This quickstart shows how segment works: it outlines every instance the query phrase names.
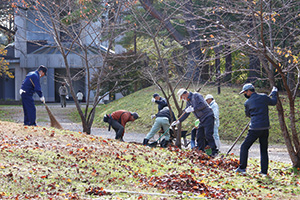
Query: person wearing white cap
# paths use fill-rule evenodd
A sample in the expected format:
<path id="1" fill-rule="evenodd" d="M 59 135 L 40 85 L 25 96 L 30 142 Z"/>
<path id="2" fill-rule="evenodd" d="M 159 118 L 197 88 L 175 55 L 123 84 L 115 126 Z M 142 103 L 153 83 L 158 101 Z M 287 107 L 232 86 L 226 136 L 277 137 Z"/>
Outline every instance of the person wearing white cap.
<path id="1" fill-rule="evenodd" d="M 254 86 L 250 83 L 246 83 L 243 87 L 242 91 L 239 93 L 244 95 L 247 99 L 245 103 L 244 102 L 246 116 L 251 118 L 251 120 L 247 136 L 241 146 L 240 151 L 240 164 L 236 171 L 238 173 L 246 173 L 247 162 L 248 156 L 248 152 L 253 143 L 258 139 L 260 144 L 261 170 L 259 174 L 267 176 L 268 170 L 268 161 L 269 163 L 268 154 L 268 141 L 270 124 L 269 121 L 269 115 L 268 106 L 273 104 L 273 106 L 277 104 L 277 93 L 278 89 L 274 86 L 270 95 L 256 93 Z"/>
<path id="2" fill-rule="evenodd" d="M 190 92 L 183 88 L 182 88 L 177 92 L 178 98 L 179 96 L 179 101 L 182 100 L 186 102 L 186 107 L 184 111 L 185 113 L 183 116 L 176 121 L 172 123 L 172 126 L 174 126 L 185 120 L 189 115 L 192 111 L 195 116 L 200 122 L 197 133 L 197 146 L 199 150 L 205 151 L 206 141 L 212 150 L 212 155 L 210 156 L 214 157 L 218 155 L 218 150 L 216 147 L 215 141 L 213 137 L 214 121 L 214 113 L 201 94 L 197 93 Z"/>
<path id="3" fill-rule="evenodd" d="M 220 151 L 221 144 L 218 132 L 219 124 L 220 124 L 219 119 L 219 107 L 215 100 L 214 101 L 214 97 L 210 94 L 206 95 L 205 99 L 206 101 L 212 109 L 214 114 L 214 131 L 213 136 L 217 147 Z"/>

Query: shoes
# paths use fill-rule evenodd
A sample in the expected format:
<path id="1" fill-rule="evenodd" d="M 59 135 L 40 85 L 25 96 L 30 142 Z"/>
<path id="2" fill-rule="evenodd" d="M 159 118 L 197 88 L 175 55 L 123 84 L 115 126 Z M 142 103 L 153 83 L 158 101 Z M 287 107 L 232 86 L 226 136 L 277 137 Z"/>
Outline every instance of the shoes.
<path id="1" fill-rule="evenodd" d="M 149 141 L 150 140 L 145 138 L 143 141 L 143 145 L 147 145 Z"/>
<path id="2" fill-rule="evenodd" d="M 259 174 L 259 175 L 263 176 L 267 176 L 267 174 L 260 171 Z"/>
<path id="3" fill-rule="evenodd" d="M 235 171 L 237 173 L 246 174 L 246 169 L 237 168 Z"/>

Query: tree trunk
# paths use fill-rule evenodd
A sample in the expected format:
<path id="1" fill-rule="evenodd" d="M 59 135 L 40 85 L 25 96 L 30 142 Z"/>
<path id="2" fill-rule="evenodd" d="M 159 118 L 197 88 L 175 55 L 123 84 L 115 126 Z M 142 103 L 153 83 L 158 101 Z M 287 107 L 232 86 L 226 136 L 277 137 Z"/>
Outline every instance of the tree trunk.
<path id="1" fill-rule="evenodd" d="M 181 34 L 175 28 L 172 24 L 168 15 L 167 17 L 154 8 L 153 1 L 149 0 L 139 0 L 144 9 L 151 14 L 151 16 L 155 18 L 160 21 L 170 34 L 171 37 L 188 50 L 188 67 L 187 72 L 185 77 L 189 79 L 197 79 L 201 70 L 199 67 L 199 62 L 202 58 L 202 54 L 199 39 L 200 33 L 194 28 L 197 27 L 197 22 L 192 14 L 193 6 L 192 2 L 187 3 L 185 7 L 185 15 L 186 19 L 187 31 L 190 37 L 186 38 Z"/>
<path id="2" fill-rule="evenodd" d="M 231 47 L 226 45 L 225 47 L 226 49 L 225 54 L 226 52 L 225 61 L 225 75 L 223 79 L 224 82 L 226 83 L 231 81 L 232 73 L 231 75 L 232 69 L 232 54 L 230 53 L 231 51 Z"/>
<path id="3" fill-rule="evenodd" d="M 218 87 L 218 94 L 222 93 L 221 92 L 220 83 L 220 62 L 221 64 L 220 59 L 220 53 L 221 47 L 218 46 L 214 48 L 215 54 L 215 63 L 216 75 L 216 79 Z"/>
<path id="4" fill-rule="evenodd" d="M 278 115 L 281 131 L 282 129 L 282 134 L 284 138 L 287 149 L 290 157 L 293 164 L 293 167 L 299 168 L 300 166 L 300 154 L 298 149 L 298 152 L 295 152 L 288 130 L 286 126 L 285 118 L 284 116 L 284 112 L 281 101 L 278 97 L 278 102 L 276 106 L 278 111 Z"/>

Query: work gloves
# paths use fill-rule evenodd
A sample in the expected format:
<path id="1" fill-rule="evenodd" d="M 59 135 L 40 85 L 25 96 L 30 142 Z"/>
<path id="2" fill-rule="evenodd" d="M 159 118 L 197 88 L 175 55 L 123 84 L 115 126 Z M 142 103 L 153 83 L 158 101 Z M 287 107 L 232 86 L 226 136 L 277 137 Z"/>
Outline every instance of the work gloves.
<path id="1" fill-rule="evenodd" d="M 181 122 L 178 120 L 176 121 L 175 121 L 171 124 L 170 128 L 173 126 L 175 126 Z"/>
<path id="2" fill-rule="evenodd" d="M 155 115 L 151 115 L 151 119 L 155 118 L 157 116 Z"/>
<path id="3" fill-rule="evenodd" d="M 278 90 L 274 85 L 271 92 L 278 92 Z"/>
<path id="4" fill-rule="evenodd" d="M 19 90 L 20 95 L 23 95 L 21 94 L 27 92 L 22 89 Z"/>
<path id="5" fill-rule="evenodd" d="M 190 106 L 184 110 L 186 111 L 184 112 L 189 113 L 194 111 L 194 108 L 191 106 Z"/>
<path id="6" fill-rule="evenodd" d="M 155 97 L 154 99 L 153 97 L 151 101 L 154 103 L 156 101 Z"/>
<path id="7" fill-rule="evenodd" d="M 40 99 L 41 102 L 45 104 L 45 97 L 43 95 Z"/>

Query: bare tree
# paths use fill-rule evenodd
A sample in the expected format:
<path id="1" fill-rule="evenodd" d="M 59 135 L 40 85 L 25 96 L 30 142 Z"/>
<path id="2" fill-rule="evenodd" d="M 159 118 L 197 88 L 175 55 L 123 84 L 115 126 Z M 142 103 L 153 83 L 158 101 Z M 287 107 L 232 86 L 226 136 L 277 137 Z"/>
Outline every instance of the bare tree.
<path id="1" fill-rule="evenodd" d="M 289 104 L 289 110 L 284 110 L 280 97 L 277 107 L 281 130 L 289 153 L 294 166 L 299 168 L 300 160 L 299 131 L 296 126 L 297 119 L 295 113 L 295 101 L 299 88 L 299 24 L 300 20 L 297 11 L 299 8 L 299 2 L 295 0 L 277 1 L 234 1 L 222 0 L 217 2 L 213 1 L 193 1 L 189 0 L 183 1 L 168 1 L 158 2 L 147 0 L 139 0 L 146 12 L 144 15 L 135 14 L 140 27 L 144 30 L 143 34 L 147 34 L 152 40 L 154 44 L 157 66 L 161 67 L 161 73 L 150 73 L 149 74 L 154 83 L 160 87 L 165 97 L 173 97 L 176 108 L 180 111 L 180 106 L 176 100 L 174 93 L 175 88 L 179 84 L 173 81 L 180 78 L 180 76 L 175 77 L 176 73 L 169 74 L 174 71 L 170 68 L 172 62 L 176 67 L 176 58 L 166 60 L 167 56 L 161 52 L 164 48 L 159 41 L 160 34 L 159 30 L 167 30 L 169 34 L 162 37 L 174 40 L 187 50 L 184 57 L 188 60 L 193 57 L 196 68 L 205 69 L 205 63 L 214 60 L 202 53 L 211 49 L 217 50 L 214 53 L 214 59 L 225 57 L 228 62 L 232 62 L 232 59 L 226 57 L 233 52 L 238 51 L 248 56 L 251 68 L 247 69 L 238 68 L 237 71 L 245 71 L 253 77 L 250 73 L 254 74 L 255 78 L 248 79 L 248 81 L 260 80 L 267 87 L 276 86 L 284 89 L 284 92 L 287 96 Z M 153 30 L 152 22 L 144 20 L 150 15 L 159 21 Z M 231 67 L 229 63 L 223 76 L 226 76 L 235 71 L 229 71 Z M 163 80 L 167 85 L 167 90 L 165 91 L 158 80 Z M 289 120 L 285 119 L 285 112 L 287 112 Z M 198 70 L 189 70 L 184 72 L 194 72 Z M 157 76 L 157 74 L 163 74 L 163 77 Z M 189 85 L 194 83 L 191 79 Z M 217 74 L 216 79 L 221 78 Z M 183 29 L 186 33 L 182 34 Z"/>
<path id="2" fill-rule="evenodd" d="M 48 45 L 58 49 L 63 59 L 64 66 L 66 70 L 66 74 L 65 79 L 68 84 L 83 126 L 83 132 L 90 134 L 96 111 L 96 107 L 101 99 L 100 94 L 103 93 L 101 86 L 105 83 L 121 73 L 125 74 L 134 69 L 132 66 L 122 66 L 118 71 L 107 65 L 109 57 L 115 56 L 114 48 L 116 39 L 120 33 L 119 29 L 121 25 L 120 17 L 124 4 L 119 1 L 114 2 L 106 1 L 83 1 L 43 0 L 41 1 L 30 1 L 18 6 L 23 8 L 18 13 L 40 29 L 40 33 L 44 33 L 52 37 L 54 42 Z M 74 82 L 82 77 L 86 77 L 87 90 L 85 107 L 81 107 L 76 97 L 76 92 L 74 86 Z M 74 76 L 71 72 L 74 64 L 80 64 L 71 62 L 75 55 L 82 66 L 80 70 Z M 109 92 L 114 91 L 123 87 L 118 86 L 118 81 L 115 80 Z M 29 18 L 28 15 L 34 16 L 34 18 Z"/>
<path id="3" fill-rule="evenodd" d="M 287 97 L 289 105 L 289 110 L 284 109 L 282 103 L 282 98 L 279 98 L 277 108 L 280 125 L 285 142 L 294 167 L 300 167 L 300 155 L 299 132 L 296 125 L 297 120 L 295 110 L 295 100 L 299 87 L 299 68 L 299 59 L 297 55 L 299 55 L 299 29 L 300 17 L 297 10 L 300 6 L 298 1 L 294 0 L 284 1 L 228 1 L 218 1 L 218 5 L 211 10 L 212 16 L 208 17 L 198 16 L 194 15 L 199 19 L 205 21 L 219 28 L 231 38 L 230 40 L 233 44 L 244 52 L 257 58 L 259 58 L 254 65 L 259 66 L 261 78 L 264 79 L 269 87 L 276 86 L 283 89 L 283 92 Z M 235 20 L 228 22 L 231 16 L 235 16 Z M 220 41 L 223 42 L 228 38 L 220 37 Z M 219 20 L 213 20 L 215 14 Z M 285 116 L 288 115 L 288 121 Z"/>

